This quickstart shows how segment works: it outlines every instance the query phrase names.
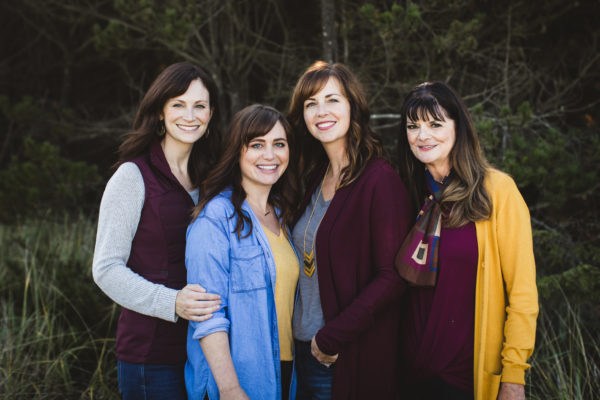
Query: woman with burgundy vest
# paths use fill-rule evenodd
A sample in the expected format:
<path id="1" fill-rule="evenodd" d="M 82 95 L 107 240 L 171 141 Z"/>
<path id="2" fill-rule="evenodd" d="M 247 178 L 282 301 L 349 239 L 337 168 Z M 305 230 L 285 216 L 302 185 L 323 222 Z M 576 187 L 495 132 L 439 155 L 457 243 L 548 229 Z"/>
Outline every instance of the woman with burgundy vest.
<path id="1" fill-rule="evenodd" d="M 381 142 L 369 125 L 370 115 L 365 95 L 357 80 L 345 66 L 318 61 L 308 68 L 296 85 L 287 117 L 301 139 L 301 167 L 307 179 L 305 197 L 300 209 L 301 215 L 293 228 L 293 240 L 300 259 L 299 296 L 294 310 L 293 333 L 295 340 L 295 363 L 297 375 L 297 399 L 396 399 L 398 370 L 399 300 L 404 285 L 393 266 L 394 258 L 410 225 L 412 207 L 408 193 L 398 175 L 383 158 Z"/>
<path id="2" fill-rule="evenodd" d="M 101 203 L 93 265 L 93 276 L 96 283 L 108 296 L 122 307 L 117 329 L 116 348 L 119 388 L 124 399 L 185 399 L 184 367 L 186 359 L 187 320 L 200 321 L 210 318 L 220 305 L 219 296 L 207 293 L 198 285 L 186 285 L 185 238 L 192 210 L 197 202 L 199 184 L 214 163 L 220 144 L 219 120 L 215 106 L 218 102 L 216 86 L 210 76 L 194 64 L 183 62 L 168 66 L 153 82 L 141 102 L 131 131 L 119 149 L 118 168 L 107 184 Z"/>

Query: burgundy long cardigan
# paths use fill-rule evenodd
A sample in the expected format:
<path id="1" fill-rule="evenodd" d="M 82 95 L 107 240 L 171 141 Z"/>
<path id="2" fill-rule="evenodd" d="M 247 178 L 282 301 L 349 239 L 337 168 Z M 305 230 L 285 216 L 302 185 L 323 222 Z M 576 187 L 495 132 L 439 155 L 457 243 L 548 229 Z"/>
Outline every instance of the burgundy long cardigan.
<path id="1" fill-rule="evenodd" d="M 394 267 L 394 258 L 412 222 L 411 200 L 406 189 L 399 176 L 387 162 L 381 159 L 370 160 L 362 175 L 351 184 L 336 191 L 317 232 L 316 249 L 320 295 L 325 325 L 316 335 L 317 344 L 322 351 L 328 354 L 340 354 L 335 366 L 332 399 L 395 399 L 398 381 L 399 301 L 405 287 Z M 320 172 L 309 186 L 303 202 L 302 210 L 306 208 L 313 192 L 321 182 L 324 172 Z"/>

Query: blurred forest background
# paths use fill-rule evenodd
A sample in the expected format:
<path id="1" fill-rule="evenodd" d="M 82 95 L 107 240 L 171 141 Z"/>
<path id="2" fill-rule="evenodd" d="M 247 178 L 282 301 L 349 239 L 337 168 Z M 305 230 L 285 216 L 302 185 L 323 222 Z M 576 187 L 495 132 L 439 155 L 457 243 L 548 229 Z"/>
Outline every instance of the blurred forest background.
<path id="1" fill-rule="evenodd" d="M 285 111 L 292 88 L 301 72 L 316 58 L 347 63 L 359 77 L 369 94 L 374 126 L 381 133 L 392 157 L 398 130 L 396 114 L 408 89 L 424 80 L 442 80 L 453 86 L 465 99 L 473 115 L 489 160 L 514 177 L 531 210 L 541 304 L 536 349 L 528 376 L 527 397 L 539 399 L 600 399 L 600 225 L 599 214 L 600 118 L 600 1 L 382 0 L 254 0 L 23 0 L 0 2 L 0 395 L 4 399 L 118 399 L 113 345 L 118 308 L 92 282 L 91 265 L 99 200 L 123 133 L 130 128 L 137 104 L 153 79 L 168 64 L 185 59 L 200 64 L 213 75 L 222 93 L 220 107 L 224 125 L 234 112 L 253 102 L 264 102 Z"/>

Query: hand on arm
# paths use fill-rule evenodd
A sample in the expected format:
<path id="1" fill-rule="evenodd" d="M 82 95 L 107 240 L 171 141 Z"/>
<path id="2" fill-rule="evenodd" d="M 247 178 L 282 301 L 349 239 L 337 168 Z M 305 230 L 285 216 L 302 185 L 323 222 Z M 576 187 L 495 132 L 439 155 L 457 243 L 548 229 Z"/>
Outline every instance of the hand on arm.
<path id="1" fill-rule="evenodd" d="M 177 293 L 175 304 L 175 310 L 178 316 L 187 320 L 199 322 L 204 321 L 212 317 L 212 313 L 218 310 L 221 303 L 220 296 L 216 294 L 206 293 L 206 289 L 197 284 L 189 284 Z"/>
<path id="2" fill-rule="evenodd" d="M 239 383 L 230 352 L 227 332 L 220 331 L 208 335 L 199 340 L 203 352 L 207 360 L 218 387 L 221 399 L 226 400 L 244 400 L 249 398 L 241 387 Z"/>

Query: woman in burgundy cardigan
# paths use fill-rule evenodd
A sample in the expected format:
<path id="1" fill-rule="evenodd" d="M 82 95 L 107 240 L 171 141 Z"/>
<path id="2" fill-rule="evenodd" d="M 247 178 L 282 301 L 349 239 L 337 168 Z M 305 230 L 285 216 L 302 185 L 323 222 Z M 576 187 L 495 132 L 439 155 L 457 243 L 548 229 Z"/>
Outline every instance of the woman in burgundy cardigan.
<path id="1" fill-rule="evenodd" d="M 410 198 L 400 178 L 382 157 L 381 141 L 368 124 L 370 115 L 365 95 L 357 80 L 345 66 L 318 61 L 308 68 L 295 87 L 287 119 L 301 136 L 301 167 L 307 180 L 305 197 L 300 209 L 301 214 L 293 229 L 293 240 L 302 265 L 298 296 L 293 321 L 296 369 L 298 381 L 297 399 L 363 399 L 367 398 L 394 399 L 396 395 L 399 321 L 399 300 L 403 285 L 393 266 L 395 256 L 408 230 L 412 219 Z"/>

